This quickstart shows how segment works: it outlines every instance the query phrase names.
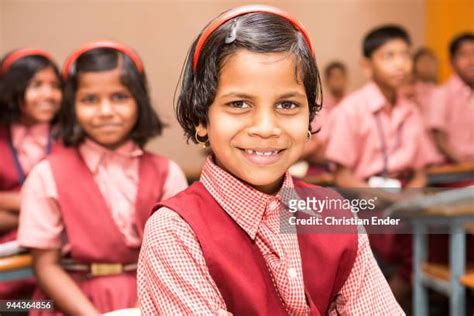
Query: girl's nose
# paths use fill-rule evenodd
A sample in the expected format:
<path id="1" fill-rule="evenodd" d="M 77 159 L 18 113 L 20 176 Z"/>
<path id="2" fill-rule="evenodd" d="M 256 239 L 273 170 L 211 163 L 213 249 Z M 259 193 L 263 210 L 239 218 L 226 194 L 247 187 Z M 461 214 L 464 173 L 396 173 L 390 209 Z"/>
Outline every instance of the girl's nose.
<path id="1" fill-rule="evenodd" d="M 104 115 L 109 115 L 113 113 L 113 106 L 110 101 L 105 99 L 106 100 L 102 100 L 99 106 L 99 114 Z"/>
<path id="2" fill-rule="evenodd" d="M 281 130 L 278 125 L 277 117 L 272 108 L 270 109 L 262 109 L 258 110 L 253 114 L 251 126 L 248 129 L 249 134 L 255 136 L 259 136 L 265 138 L 277 137 L 281 134 Z"/>

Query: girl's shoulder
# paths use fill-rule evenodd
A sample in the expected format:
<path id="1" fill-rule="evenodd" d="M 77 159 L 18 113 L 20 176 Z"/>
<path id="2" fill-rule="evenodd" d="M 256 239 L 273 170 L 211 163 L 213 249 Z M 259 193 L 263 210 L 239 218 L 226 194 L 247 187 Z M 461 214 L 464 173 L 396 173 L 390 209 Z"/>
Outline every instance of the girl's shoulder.
<path id="1" fill-rule="evenodd" d="M 44 159 L 36 164 L 32 169 L 28 175 L 22 188 L 22 192 L 26 192 L 30 190 L 37 192 L 43 192 L 44 195 L 51 198 L 57 198 L 57 192 L 56 183 L 53 174 L 50 162 L 48 159 Z"/>

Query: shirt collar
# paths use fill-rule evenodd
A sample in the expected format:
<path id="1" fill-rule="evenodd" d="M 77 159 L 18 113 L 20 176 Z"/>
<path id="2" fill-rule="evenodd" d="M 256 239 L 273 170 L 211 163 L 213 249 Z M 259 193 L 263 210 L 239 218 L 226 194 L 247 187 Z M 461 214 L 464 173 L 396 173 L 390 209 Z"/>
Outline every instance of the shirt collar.
<path id="1" fill-rule="evenodd" d="M 390 106 L 389 103 L 383 94 L 380 89 L 375 83 L 376 82 L 370 81 L 365 87 L 365 93 L 367 102 L 372 113 L 377 113 L 385 107 Z M 411 112 L 410 101 L 402 96 L 397 95 L 396 103 L 393 111 L 394 115 L 393 116 L 400 120 L 400 124 Z"/>
<path id="2" fill-rule="evenodd" d="M 384 107 L 389 105 L 388 102 L 378 86 L 372 81 L 371 81 L 365 85 L 364 90 L 370 110 L 374 113 L 379 111 L 380 110 Z"/>
<path id="3" fill-rule="evenodd" d="M 144 151 L 132 141 L 130 140 L 125 143 L 115 150 L 110 150 L 104 147 L 89 139 L 86 139 L 79 147 L 79 151 L 89 169 L 95 174 L 99 166 L 105 158 L 110 157 L 115 157 L 125 159 L 132 159 L 140 156 L 144 154 Z"/>
<path id="4" fill-rule="evenodd" d="M 43 147 L 46 147 L 48 143 L 49 133 L 49 124 L 45 123 L 39 124 L 35 124 L 31 126 L 26 126 L 22 124 L 16 123 L 11 124 L 11 135 L 12 143 L 15 148 L 20 148 L 22 144 L 26 137 L 32 137 L 33 141 Z"/>
<path id="5" fill-rule="evenodd" d="M 448 82 L 448 85 L 450 85 L 454 91 L 455 91 L 468 96 L 472 93 L 472 89 L 457 75 L 455 73 L 450 79 Z"/>
<path id="6" fill-rule="evenodd" d="M 283 201 L 287 201 L 294 187 L 293 181 L 288 172 L 285 173 L 282 187 L 275 196 L 266 194 L 257 190 L 238 179 L 215 164 L 212 157 L 209 156 L 204 164 L 200 180 L 204 186 L 217 202 L 240 227 L 254 240 L 268 206 L 274 201 L 278 202 L 280 207 Z"/>

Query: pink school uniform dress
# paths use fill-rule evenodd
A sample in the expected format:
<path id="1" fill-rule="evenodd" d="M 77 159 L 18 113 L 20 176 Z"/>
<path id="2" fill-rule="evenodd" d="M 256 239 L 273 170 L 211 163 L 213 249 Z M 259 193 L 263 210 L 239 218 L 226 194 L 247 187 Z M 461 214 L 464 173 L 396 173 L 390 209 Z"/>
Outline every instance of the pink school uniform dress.
<path id="1" fill-rule="evenodd" d="M 154 203 L 172 196 L 188 186 L 184 175 L 178 166 L 167 158 L 144 151 L 130 141 L 114 151 L 110 151 L 91 141 L 87 140 L 76 148 L 64 148 L 36 166 L 27 181 L 22 192 L 22 203 L 18 241 L 23 247 L 42 249 L 62 249 L 64 257 L 83 264 L 100 263 L 117 263 L 128 264 L 137 262 L 144 226 Z M 69 273 L 100 312 L 136 306 L 137 301 L 136 290 L 136 272 L 132 271 L 116 275 L 94 277 L 82 272 Z M 39 299 L 45 297 L 38 288 L 33 297 Z"/>
<path id="2" fill-rule="evenodd" d="M 276 196 L 268 195 L 258 191 L 237 179 L 216 165 L 210 156 L 204 165 L 200 181 L 174 197 L 157 205 L 156 212 L 147 223 L 145 238 L 139 261 L 138 276 L 140 302 L 143 315 L 188 315 L 192 314 L 205 315 L 215 314 L 219 309 L 230 311 L 236 315 L 294 315 L 379 314 L 402 315 L 402 311 L 396 302 L 372 255 L 366 235 L 357 233 L 341 235 L 333 234 L 307 234 L 281 233 L 280 223 L 284 197 L 289 189 L 309 186 L 293 179 L 286 173 L 282 188 Z M 320 188 L 329 195 L 331 190 Z"/>
<path id="3" fill-rule="evenodd" d="M 15 123 L 7 127 L 0 128 L 0 155 L 1 159 L 0 168 L 0 191 L 19 191 L 26 177 L 29 173 L 33 166 L 46 157 L 52 148 L 52 144 L 49 132 L 50 128 L 49 124 L 37 124 L 30 127 L 20 124 Z M 17 298 L 24 294 L 31 293 L 34 283 L 33 279 L 0 282 L 0 299 Z M 0 243 L 16 240 L 17 235 L 17 228 L 0 235 Z"/>

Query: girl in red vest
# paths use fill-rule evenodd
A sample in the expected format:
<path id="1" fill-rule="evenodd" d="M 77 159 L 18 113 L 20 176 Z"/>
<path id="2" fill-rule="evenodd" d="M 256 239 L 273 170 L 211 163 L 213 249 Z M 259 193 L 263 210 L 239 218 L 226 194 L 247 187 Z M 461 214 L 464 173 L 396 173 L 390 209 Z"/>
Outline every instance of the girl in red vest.
<path id="1" fill-rule="evenodd" d="M 147 223 L 139 262 L 138 279 L 140 306 L 144 315 L 163 315 L 184 314 L 208 315 L 229 312 L 236 315 L 318 315 L 325 314 L 394 315 L 402 313 L 373 257 L 365 234 L 298 234 L 281 231 L 280 220 L 286 216 L 284 201 L 298 189 L 311 189 L 316 197 L 338 197 L 329 190 L 312 187 L 290 177 L 287 170 L 300 156 L 311 134 L 310 123 L 320 107 L 320 80 L 309 36 L 301 24 L 280 9 L 259 5 L 250 5 L 227 11 L 209 23 L 194 42 L 185 65 L 177 107 L 177 116 L 188 138 L 212 149 L 213 155 L 207 159 L 199 182 L 169 200 L 157 204 L 154 214 Z"/>
<path id="2" fill-rule="evenodd" d="M 59 109 L 62 96 L 60 74 L 49 53 L 42 50 L 26 48 L 12 51 L 3 58 L 0 67 L 0 202 L 0 243 L 16 240 L 20 203 L 20 187 L 33 166 L 49 154 L 52 148 L 50 133 L 52 123 Z M 13 281 L 0 283 L 0 298 L 13 298 L 32 290 L 33 282 L 29 281 Z"/>
<path id="3" fill-rule="evenodd" d="M 91 315 L 136 306 L 136 266 L 143 233 L 144 224 L 154 203 L 172 196 L 187 186 L 184 175 L 178 166 L 167 158 L 146 151 L 142 148 L 150 138 L 161 133 L 163 124 L 151 106 L 143 64 L 134 51 L 121 43 L 103 41 L 86 44 L 68 58 L 64 69 L 65 87 L 64 100 L 60 114 L 60 131 L 65 147 L 35 167 L 25 184 L 23 194 L 18 241 L 23 246 L 31 249 L 39 288 L 34 295 L 35 300 L 47 297 L 53 300 L 58 314 L 79 315 Z M 40 310 L 30 314 L 41 314 Z"/>

